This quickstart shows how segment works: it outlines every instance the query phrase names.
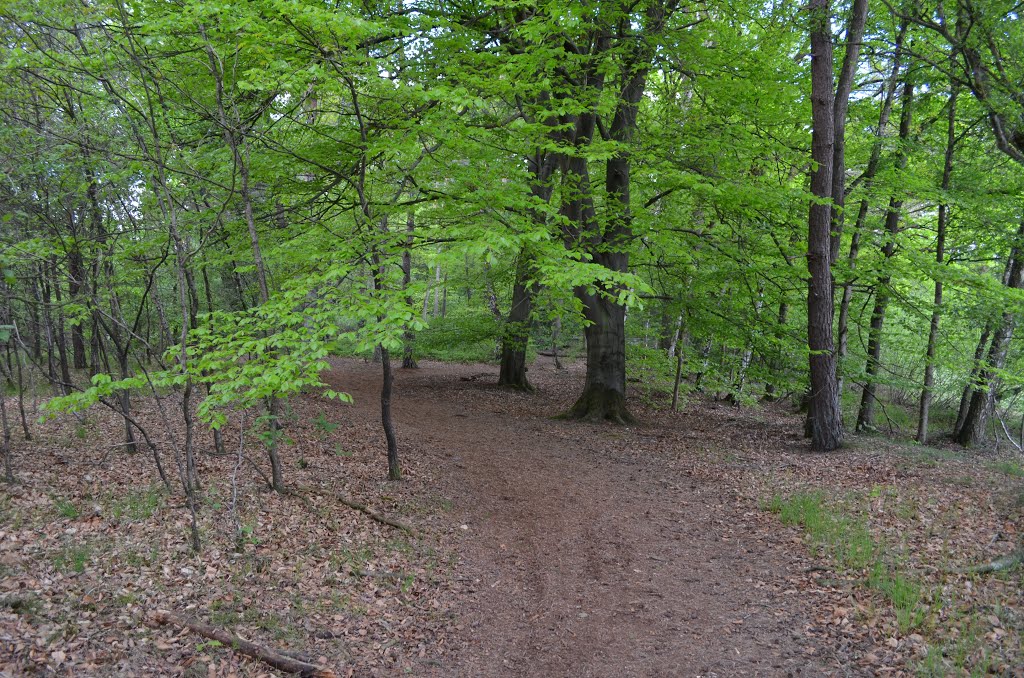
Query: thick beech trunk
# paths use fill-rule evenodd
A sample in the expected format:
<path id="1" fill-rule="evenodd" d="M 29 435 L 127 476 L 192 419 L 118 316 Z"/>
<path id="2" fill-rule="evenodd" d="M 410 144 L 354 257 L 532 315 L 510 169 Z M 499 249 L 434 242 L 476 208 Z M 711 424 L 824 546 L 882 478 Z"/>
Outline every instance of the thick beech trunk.
<path id="1" fill-rule="evenodd" d="M 814 451 L 831 451 L 842 444 L 842 428 L 832 327 L 834 312 L 833 285 L 831 270 L 831 208 L 828 203 L 832 189 L 832 168 L 835 144 L 833 78 L 833 54 L 828 0 L 810 0 L 808 7 L 810 11 L 812 60 L 811 68 L 812 84 L 811 100 L 813 121 L 811 191 L 815 198 L 809 209 L 808 228 L 808 330 L 810 394 L 807 428 Z"/>
<path id="2" fill-rule="evenodd" d="M 571 418 L 593 421 L 606 420 L 622 424 L 632 423 L 634 419 L 626 407 L 626 374 L 624 321 L 626 308 L 606 298 L 577 292 L 577 296 L 585 303 L 584 315 L 589 324 L 584 330 L 587 350 L 587 370 L 583 393 L 566 415 Z"/>

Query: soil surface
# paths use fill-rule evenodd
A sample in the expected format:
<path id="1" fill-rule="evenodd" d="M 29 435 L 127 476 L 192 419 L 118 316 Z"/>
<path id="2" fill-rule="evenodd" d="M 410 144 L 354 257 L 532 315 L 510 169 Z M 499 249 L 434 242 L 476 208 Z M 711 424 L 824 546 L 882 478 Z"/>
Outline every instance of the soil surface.
<path id="1" fill-rule="evenodd" d="M 693 422 L 679 415 L 629 428 L 555 420 L 551 417 L 568 407 L 581 375 L 539 361 L 529 374 L 540 390 L 532 394 L 511 393 L 495 386 L 496 376 L 489 367 L 424 364 L 421 369 L 397 371 L 393 417 L 402 441 L 412 441 L 437 471 L 440 492 L 452 501 L 452 516 L 462 533 L 459 573 L 468 588 L 454 612 L 464 622 L 453 661 L 436 667 L 438 675 L 491 676 L 721 676 L 816 675 L 839 673 L 837 659 L 804 633 L 811 619 L 792 594 L 788 581 L 807 567 L 782 541 L 767 540 L 755 506 L 739 497 L 725 480 L 680 467 L 680 458 L 694 452 L 658 442 L 693 433 Z M 379 366 L 347 362 L 342 380 L 362 417 L 376 413 Z"/>

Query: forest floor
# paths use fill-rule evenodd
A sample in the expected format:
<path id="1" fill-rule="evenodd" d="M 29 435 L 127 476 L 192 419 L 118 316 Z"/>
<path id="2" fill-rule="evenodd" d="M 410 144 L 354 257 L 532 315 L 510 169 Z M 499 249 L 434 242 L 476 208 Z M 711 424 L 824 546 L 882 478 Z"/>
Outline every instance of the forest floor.
<path id="1" fill-rule="evenodd" d="M 1020 573 L 969 574 L 967 568 L 1005 554 L 1020 540 L 1024 477 L 1021 459 L 899 443 L 879 436 L 857 436 L 839 453 L 813 456 L 800 436 L 800 420 L 782 403 L 747 410 L 696 400 L 678 413 L 645 405 L 651 394 L 634 397 L 639 426 L 617 427 L 551 419 L 570 405 L 583 379 L 579 365 L 559 371 L 543 358 L 531 367 L 534 395 L 498 389 L 493 366 L 423 363 L 420 370 L 397 370 L 394 411 L 406 479 L 388 483 L 379 422 L 379 364 L 340 359 L 327 377 L 332 387 L 354 395 L 352 406 L 312 396 L 292 399 L 280 443 L 290 495 L 274 495 L 246 462 L 237 472 L 238 421 L 225 428 L 228 457 L 213 456 L 207 435 L 199 440 L 201 553 L 188 551 L 189 515 L 179 494 L 163 491 L 149 455 L 117 448 L 122 425 L 106 411 L 60 417 L 36 428 L 36 441 L 15 440 L 17 484 L 0 489 L 0 675 L 273 676 L 272 670 L 190 630 L 153 624 L 155 610 L 169 610 L 349 675 L 526 676 L 1024 675 L 1024 587 Z M 371 519 L 337 497 L 410 525 L 412 534 Z M 141 420 L 156 432 L 162 419 L 153 403 L 139 402 Z M 245 436 L 245 454 L 264 464 L 256 437 Z"/>

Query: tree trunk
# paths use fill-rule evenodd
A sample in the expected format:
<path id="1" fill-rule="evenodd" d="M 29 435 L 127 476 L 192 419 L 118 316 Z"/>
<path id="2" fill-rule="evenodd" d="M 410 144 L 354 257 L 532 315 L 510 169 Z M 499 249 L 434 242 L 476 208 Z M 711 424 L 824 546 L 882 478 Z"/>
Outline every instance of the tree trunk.
<path id="1" fill-rule="evenodd" d="M 626 308 L 604 297 L 577 292 L 577 296 L 584 302 L 584 316 L 589 324 L 584 329 L 587 353 L 587 370 L 583 392 L 566 416 L 570 418 L 591 421 L 609 420 L 615 423 L 628 424 L 636 421 L 626 408 L 626 376 L 624 320 Z"/>
<path id="2" fill-rule="evenodd" d="M 15 346 L 15 358 L 17 379 L 18 399 L 19 414 L 23 432 L 23 436 L 26 441 L 31 441 L 33 437 L 28 423 L 28 419 L 25 406 L 25 392 L 22 357 L 22 349 L 17 346 L 20 345 L 24 349 L 24 344 L 21 338 L 17 325 L 15 325 L 14 334 L 19 344 Z"/>
<path id="3" fill-rule="evenodd" d="M 1002 316 L 998 327 L 994 333 L 987 357 L 972 391 L 964 421 L 955 438 L 957 442 L 966 447 L 972 447 L 984 440 L 984 432 L 990 413 L 994 410 L 995 398 L 999 383 L 998 372 L 1003 369 L 1015 329 L 1016 319 L 1013 312 L 1005 312 Z M 1024 221 L 1022 221 L 1011 255 L 1008 274 L 1006 278 L 1007 288 L 1020 289 L 1024 284 L 1024 248 L 1021 244 L 1024 240 Z"/>
<path id="4" fill-rule="evenodd" d="M 68 287 L 71 303 L 81 304 L 81 298 L 85 277 L 85 270 L 82 259 L 82 255 L 76 238 L 73 242 L 68 261 L 69 275 Z M 76 370 L 83 370 L 87 368 L 87 362 L 86 347 L 84 335 L 84 324 L 80 321 L 71 326 L 71 337 L 73 365 Z"/>
<path id="5" fill-rule="evenodd" d="M 435 266 L 435 282 L 434 291 L 433 312 L 432 317 L 435 318 L 439 317 L 440 313 L 440 299 L 442 279 L 441 267 L 438 262 Z"/>
<path id="6" fill-rule="evenodd" d="M 50 271 L 52 283 L 53 299 L 57 309 L 55 330 L 55 341 L 58 353 L 61 385 L 60 386 L 62 394 L 67 395 L 71 390 L 73 384 L 70 373 L 70 365 L 67 347 L 65 315 L 61 282 L 57 274 L 57 267 L 55 262 L 51 262 Z"/>
<path id="7" fill-rule="evenodd" d="M 411 285 L 412 267 L 411 249 L 413 244 L 413 236 L 415 228 L 415 214 L 411 209 L 407 215 L 405 248 L 402 254 L 402 286 L 406 293 L 406 304 L 411 309 L 414 302 L 408 292 Z M 403 356 L 402 369 L 417 369 L 418 365 L 415 359 L 414 351 L 415 341 L 415 333 L 408 325 L 403 333 Z"/>
<path id="8" fill-rule="evenodd" d="M 849 100 L 853 85 L 867 16 L 868 0 L 853 0 L 849 16 L 845 39 L 846 49 L 833 104 L 834 108 L 833 112 L 835 145 L 833 150 L 832 199 L 832 233 L 830 243 L 830 261 L 834 264 L 838 257 L 843 229 L 846 190 L 845 151 L 845 131 Z"/>
<path id="9" fill-rule="evenodd" d="M 737 375 L 733 383 L 733 389 L 727 398 L 732 404 L 738 404 L 747 380 L 747 374 L 754 357 L 754 351 L 753 342 L 748 340 L 747 344 L 742 353 Z M 751 326 L 756 327 L 760 326 L 762 320 L 763 300 L 764 289 L 762 284 L 757 291 L 757 296 L 754 306 L 754 315 L 751 321 Z"/>
<path id="10" fill-rule="evenodd" d="M 224 78 L 221 65 L 212 47 L 207 44 L 207 54 L 211 73 L 215 79 L 217 112 L 224 139 L 232 153 L 233 160 L 240 179 L 240 196 L 258 283 L 260 304 L 267 304 L 269 300 L 268 277 L 254 214 L 250 170 L 249 144 L 236 107 L 231 107 L 232 117 L 228 117 L 227 112 L 229 108 L 225 100 Z M 269 461 L 271 465 L 273 489 L 278 492 L 284 492 L 283 471 L 278 449 L 280 435 L 279 402 L 276 394 L 270 394 L 266 399 L 268 421 L 270 432 L 266 446 Z M 185 269 L 194 310 L 198 305 L 198 300 L 190 270 Z M 193 326 L 197 320 L 194 311 L 191 317 Z"/>
<path id="11" fill-rule="evenodd" d="M 41 321 L 40 328 L 45 342 L 46 364 L 46 376 L 58 396 L 65 395 L 62 391 L 57 377 L 56 368 L 54 334 L 51 309 L 51 299 L 50 288 L 46 278 L 45 265 L 38 265 L 37 272 L 38 281 L 34 288 L 36 295 L 36 306 L 40 308 Z"/>
<path id="12" fill-rule="evenodd" d="M 2 454 L 4 459 L 4 477 L 6 482 L 13 483 L 15 479 L 13 469 L 13 464 L 11 444 L 11 436 L 6 407 L 6 398 L 4 394 L 0 394 L 0 426 L 2 426 L 2 439 L 0 439 L 0 454 Z"/>
<path id="13" fill-rule="evenodd" d="M 789 304 L 784 298 L 779 304 L 776 328 L 776 338 L 780 345 L 785 333 L 785 327 L 788 319 L 789 309 Z M 772 382 L 765 384 L 765 400 L 772 402 L 776 400 L 777 396 L 777 390 L 776 385 Z M 775 357 L 770 366 L 773 377 L 779 373 L 783 366 L 783 360 L 779 357 Z"/>
<path id="14" fill-rule="evenodd" d="M 952 437 L 956 439 L 962 429 L 970 403 L 971 395 L 981 372 L 984 357 L 988 348 L 993 330 L 992 325 L 988 324 L 982 332 L 977 344 L 970 373 L 963 389 L 958 408 L 958 415 L 952 431 Z"/>
<path id="15" fill-rule="evenodd" d="M 683 354 L 682 350 L 678 350 L 675 356 L 676 361 L 671 406 L 672 412 L 677 410 L 682 374 Z"/>
<path id="16" fill-rule="evenodd" d="M 837 366 L 839 372 L 838 389 L 841 397 L 844 387 L 844 364 L 848 351 L 849 329 L 849 314 L 855 277 L 854 272 L 859 254 L 859 247 L 868 214 L 870 202 L 866 196 L 860 202 L 849 248 L 847 276 L 842 286 L 842 291 L 837 328 L 838 339 Z M 860 178 L 866 189 L 870 188 L 879 168 L 885 134 L 895 97 L 901 67 L 902 47 L 908 26 L 904 20 L 898 29 L 890 74 L 883 88 L 883 101 L 875 134 L 875 138 L 867 166 Z"/>
<path id="17" fill-rule="evenodd" d="M 842 444 L 842 430 L 832 326 L 834 314 L 833 284 L 831 272 L 831 210 L 832 168 L 835 141 L 833 79 L 833 54 L 829 7 L 829 0 L 810 0 L 807 7 L 810 11 L 812 61 L 811 65 L 812 87 L 811 101 L 813 118 L 811 192 L 815 197 L 809 209 L 808 225 L 808 336 L 810 383 L 810 402 L 808 421 L 812 449 L 823 452 L 837 449 Z"/>
<path id="18" fill-rule="evenodd" d="M 537 283 L 531 279 L 534 273 L 532 255 L 528 247 L 522 246 L 517 257 L 511 304 L 508 317 L 505 323 L 502 338 L 499 384 L 527 391 L 534 390 L 527 377 L 526 357 L 530 335 L 533 300 L 539 290 Z M 553 190 L 550 179 L 557 165 L 556 155 L 537 150 L 528 159 L 528 167 L 530 174 L 530 193 L 533 198 L 544 203 L 550 202 Z M 543 224 L 546 217 L 538 210 L 529 210 L 535 224 Z M 491 302 L 492 310 L 497 310 L 496 300 Z"/>
<path id="19" fill-rule="evenodd" d="M 568 217 L 577 230 L 569 234 L 585 241 L 593 261 L 611 271 L 623 273 L 628 270 L 628 242 L 632 237 L 631 188 L 631 157 L 630 150 L 652 56 L 648 49 L 639 48 L 634 56 L 633 68 L 623 71 L 624 77 L 608 135 L 619 148 L 605 163 L 606 220 L 602 226 L 597 223 L 586 158 L 568 158 L 564 163 L 563 174 L 574 197 L 569 203 Z M 585 320 L 589 323 L 585 330 L 587 349 L 587 372 L 583 393 L 566 415 L 571 418 L 629 423 L 636 421 L 626 408 L 625 307 L 616 302 L 617 289 L 591 290 L 581 288 L 574 292 L 583 303 Z M 597 121 L 596 113 L 588 112 L 578 116 L 574 140 L 577 146 L 588 145 L 592 141 Z M 643 30 L 652 35 L 663 30 L 666 13 L 664 6 L 650 5 Z"/>
<path id="20" fill-rule="evenodd" d="M 937 276 L 934 285 L 934 296 L 925 361 L 925 371 L 919 406 L 918 429 L 916 439 L 922 446 L 928 442 L 929 417 L 934 385 L 935 361 L 941 317 L 941 309 L 943 298 L 943 281 Z M 947 138 L 941 187 L 944 193 L 950 189 L 956 140 L 956 102 L 959 88 L 954 84 L 950 95 L 947 124 Z M 944 264 L 945 241 L 949 210 L 948 204 L 942 202 L 938 209 L 936 248 L 936 263 L 939 268 Z"/>
<path id="21" fill-rule="evenodd" d="M 877 377 L 880 365 L 884 323 L 890 295 L 891 274 L 884 272 L 876 282 L 875 301 L 870 323 L 866 368 L 866 376 L 855 429 L 860 431 L 872 428 L 874 424 L 874 413 L 877 396 Z M 899 143 L 895 165 L 897 172 L 903 172 L 907 164 L 906 148 L 909 141 L 913 109 L 913 93 L 914 87 L 908 75 L 901 96 L 901 110 L 899 136 Z M 898 234 L 903 200 L 894 196 L 890 200 L 886 216 L 885 229 L 886 240 L 882 249 L 884 271 L 895 252 L 896 245 L 895 240 Z"/>
<path id="22" fill-rule="evenodd" d="M 527 377 L 527 350 L 530 334 L 530 324 L 532 313 L 532 302 L 535 291 L 533 285 L 529 280 L 531 274 L 529 269 L 530 257 L 525 248 L 518 255 L 510 310 L 503 329 L 499 377 L 498 381 L 499 385 L 532 392 L 533 388 Z"/>
<path id="23" fill-rule="evenodd" d="M 552 324 L 551 340 L 552 348 L 552 353 L 556 370 L 560 370 L 564 369 L 560 361 L 559 352 L 559 343 L 562 326 L 561 321 L 561 317 L 556 317 Z"/>
<path id="24" fill-rule="evenodd" d="M 382 370 L 381 413 L 382 426 L 384 431 L 387 445 L 388 477 L 391 481 L 401 480 L 402 476 L 399 463 L 397 443 L 391 413 L 391 402 L 393 387 L 393 375 L 391 367 L 389 351 L 381 345 L 380 347 Z"/>

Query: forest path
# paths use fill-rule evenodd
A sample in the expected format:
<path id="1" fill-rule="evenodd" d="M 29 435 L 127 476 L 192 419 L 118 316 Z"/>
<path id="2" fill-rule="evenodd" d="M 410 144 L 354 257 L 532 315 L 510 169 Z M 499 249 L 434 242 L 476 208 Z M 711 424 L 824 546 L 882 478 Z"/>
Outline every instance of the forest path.
<path id="1" fill-rule="evenodd" d="M 677 446 L 684 419 L 642 412 L 643 425 L 628 428 L 552 420 L 551 416 L 567 408 L 581 381 L 579 369 L 562 371 L 536 364 L 529 375 L 541 389 L 535 394 L 513 393 L 496 387 L 496 370 L 488 366 L 427 363 L 418 370 L 396 370 L 394 418 L 403 453 L 424 455 L 437 472 L 437 493 L 452 503 L 448 516 L 455 523 L 460 560 L 455 574 L 466 579 L 468 594 L 456 609 L 463 631 L 453 664 L 435 668 L 438 676 L 755 676 L 841 674 L 835 657 L 805 634 L 811 612 L 790 583 L 806 566 L 793 551 L 771 536 L 756 508 L 732 500 L 725 467 L 710 474 L 695 473 L 678 462 L 702 451 Z M 379 365 L 346 360 L 335 373 L 338 384 L 356 397 L 354 417 L 379 417 Z"/>

